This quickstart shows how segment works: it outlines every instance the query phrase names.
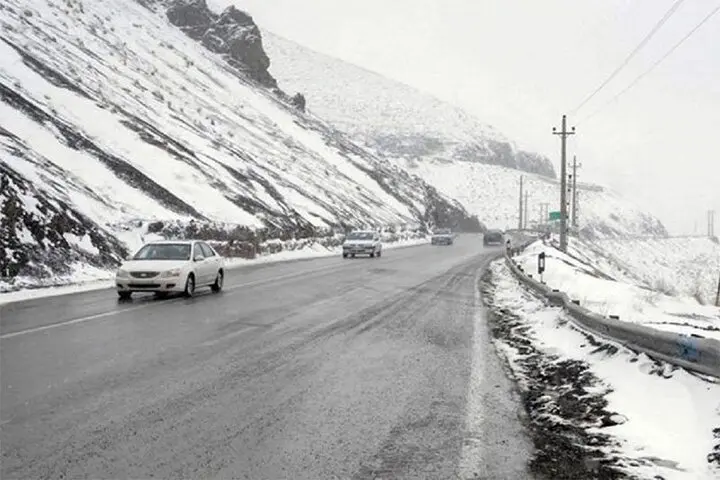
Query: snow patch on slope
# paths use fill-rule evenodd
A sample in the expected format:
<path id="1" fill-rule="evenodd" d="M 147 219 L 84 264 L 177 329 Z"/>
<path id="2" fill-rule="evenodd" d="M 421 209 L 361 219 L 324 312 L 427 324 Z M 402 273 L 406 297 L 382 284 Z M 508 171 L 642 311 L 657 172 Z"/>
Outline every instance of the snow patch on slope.
<path id="1" fill-rule="evenodd" d="M 681 295 L 673 296 L 650 288 L 645 285 L 616 280 L 596 266 L 582 261 L 574 256 L 567 255 L 551 246 L 539 241 L 531 245 L 515 258 L 528 273 L 535 273 L 537 269 L 537 255 L 544 251 L 546 255 L 546 269 L 543 275 L 548 286 L 566 293 L 571 299 L 580 300 L 580 305 L 603 316 L 618 315 L 621 321 L 639 324 L 658 329 L 680 333 L 697 335 L 702 337 L 720 339 L 720 307 L 700 305 L 694 297 Z"/>
<path id="2" fill-rule="evenodd" d="M 619 268 L 632 272 L 636 278 L 650 287 L 672 295 L 690 296 L 705 304 L 714 304 L 717 294 L 720 275 L 720 245 L 707 237 L 697 238 L 683 238 L 621 239 L 607 239 L 591 244 L 596 256 L 606 258 Z"/>
<path id="3" fill-rule="evenodd" d="M 532 226 L 541 223 L 540 206 L 545 203 L 549 205 L 548 211 L 553 211 L 558 204 L 560 187 L 557 181 L 536 175 L 528 174 L 504 167 L 464 162 L 437 162 L 401 160 L 409 171 L 435 186 L 439 191 L 456 199 L 469 211 L 477 215 L 489 227 L 505 229 L 517 228 L 519 211 L 519 182 L 522 174 L 525 191 L 528 195 L 528 225 Z M 579 225 L 585 236 L 625 236 L 629 235 L 668 234 L 660 222 L 609 190 L 597 187 L 579 185 L 578 206 Z"/>
<path id="4" fill-rule="evenodd" d="M 381 155 L 430 158 L 441 157 L 505 165 L 554 177 L 553 167 L 549 160 L 538 155 L 522 151 L 511 141 L 493 127 L 483 123 L 463 110 L 403 84 L 356 66 L 311 50 L 264 30 L 263 35 L 266 48 L 273 61 L 269 69 L 280 82 L 304 93 L 308 97 L 307 109 L 322 116 L 341 130 L 362 139 L 366 145 L 373 148 Z"/>

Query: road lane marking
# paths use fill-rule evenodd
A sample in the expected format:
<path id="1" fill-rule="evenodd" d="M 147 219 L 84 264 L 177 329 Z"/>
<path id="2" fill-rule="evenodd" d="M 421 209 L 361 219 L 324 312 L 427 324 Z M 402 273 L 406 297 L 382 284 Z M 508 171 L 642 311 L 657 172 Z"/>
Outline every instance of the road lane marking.
<path id="1" fill-rule="evenodd" d="M 32 328 L 0 335 L 0 340 L 6 339 L 28 334 L 35 333 L 61 327 L 74 325 L 112 316 L 136 311 L 154 306 L 165 305 L 175 303 L 185 298 L 178 298 L 163 302 L 152 302 L 136 306 L 123 309 L 109 311 L 83 317 L 68 320 L 56 323 Z M 348 264 L 346 262 L 338 265 L 332 265 L 305 271 L 292 273 L 250 282 L 247 282 L 226 287 L 225 290 L 235 290 L 239 288 L 260 285 L 268 283 L 272 283 L 286 279 L 303 276 L 328 270 L 339 269 Z"/>
<path id="2" fill-rule="evenodd" d="M 177 298 L 162 302 L 151 302 L 133 307 L 122 309 L 109 311 L 91 315 L 68 320 L 56 323 L 4 334 L 0 334 L 0 340 L 8 339 L 15 337 L 83 323 L 90 321 L 127 313 L 136 311 L 154 306 L 173 304 L 186 299 L 182 298 Z M 309 270 L 305 270 L 259 280 L 227 286 L 223 290 L 231 291 L 245 287 L 249 287 L 271 283 L 297 277 L 300 277 L 324 271 L 341 270 L 348 266 L 360 264 L 350 261 L 342 261 L 341 263 L 333 264 Z M 403 248 L 395 248 L 392 250 L 399 250 Z M 426 244 L 421 244 L 417 246 L 423 246 Z"/>
<path id="3" fill-rule="evenodd" d="M 484 356 L 487 355 L 483 338 L 478 323 L 485 321 L 484 308 L 480 289 L 481 275 L 484 270 L 482 266 L 476 271 L 473 283 L 474 297 L 472 316 L 474 322 L 473 331 L 471 362 L 471 369 L 466 401 L 466 422 L 459 469 L 459 477 L 464 480 L 475 478 L 477 466 L 481 464 L 484 459 L 485 453 L 482 434 L 483 422 L 486 413 L 483 403 L 483 383 L 485 379 Z"/>
<path id="4" fill-rule="evenodd" d="M 291 273 L 275 277 L 237 284 L 225 287 L 225 290 L 229 290 L 231 291 L 240 288 L 260 285 L 297 277 L 301 277 L 310 274 L 330 270 L 339 270 L 349 263 L 343 263 L 336 265 L 335 264 L 311 270 Z"/>
<path id="5" fill-rule="evenodd" d="M 124 313 L 140 310 L 157 304 L 148 303 L 150 304 L 139 305 L 135 307 L 118 310 L 115 310 L 78 318 L 65 321 L 58 323 L 32 328 L 20 331 L 0 335 L 0 339 L 5 339 L 27 334 L 39 332 L 64 326 L 73 325 L 86 322 L 88 321 Z"/>

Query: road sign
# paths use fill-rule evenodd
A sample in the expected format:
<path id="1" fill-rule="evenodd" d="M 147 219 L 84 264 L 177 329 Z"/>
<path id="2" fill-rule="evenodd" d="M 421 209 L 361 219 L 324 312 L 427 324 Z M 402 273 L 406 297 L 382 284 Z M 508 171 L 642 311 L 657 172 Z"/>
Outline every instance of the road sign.
<path id="1" fill-rule="evenodd" d="M 542 275 L 544 273 L 545 269 L 545 259 L 546 257 L 545 252 L 541 252 L 538 256 L 538 274 Z"/>
<path id="2" fill-rule="evenodd" d="M 556 220 L 560 220 L 561 218 L 561 212 L 559 211 L 552 211 L 550 212 L 549 213 L 549 220 L 551 221 Z"/>

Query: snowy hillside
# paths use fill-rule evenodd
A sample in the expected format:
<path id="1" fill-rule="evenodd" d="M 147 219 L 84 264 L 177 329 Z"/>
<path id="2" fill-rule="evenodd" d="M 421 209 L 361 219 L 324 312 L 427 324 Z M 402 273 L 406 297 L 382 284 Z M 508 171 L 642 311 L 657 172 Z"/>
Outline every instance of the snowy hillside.
<path id="1" fill-rule="evenodd" d="M 325 118 L 340 129 L 364 139 L 365 143 L 379 154 L 401 165 L 461 203 L 489 226 L 517 227 L 518 205 L 517 196 L 520 171 L 535 173 L 527 176 L 529 184 L 530 221 L 535 221 L 539 212 L 539 203 L 559 204 L 559 188 L 551 162 L 537 155 L 518 151 L 514 144 L 500 133 L 460 109 L 417 91 L 403 84 L 337 59 L 313 51 L 269 32 L 264 32 L 266 48 L 274 62 L 269 71 L 284 85 L 303 92 L 307 98 L 307 108 Z M 665 235 L 665 230 L 659 222 L 618 196 L 598 187 L 586 186 L 581 190 L 583 222 L 587 232 L 595 236 L 632 235 Z"/>
<path id="2" fill-rule="evenodd" d="M 55 0 L 5 0 L 0 6 L 0 167 L 4 187 L 0 197 L 1 223 L 0 277 L 62 274 L 89 264 L 99 268 L 111 268 L 126 252 L 117 234 L 150 222 L 199 222 L 214 231 L 239 232 L 232 240 L 309 237 L 350 225 L 417 225 L 444 222 L 480 228 L 457 204 L 388 161 L 374 156 L 319 120 L 304 114 L 277 89 L 266 71 L 259 34 L 250 17 L 234 9 L 205 18 L 210 24 L 202 31 L 174 26 L 207 8 L 202 0 L 163 2 Z"/>
<path id="3" fill-rule="evenodd" d="M 407 170 L 431 183 L 444 193 L 458 200 L 471 212 L 477 215 L 488 227 L 507 228 L 517 228 L 518 224 L 520 172 L 508 168 L 463 162 L 447 162 L 402 160 Z M 578 198 L 579 226 L 585 237 L 591 238 L 636 235 L 651 235 L 666 236 L 667 232 L 660 222 L 621 197 L 603 188 L 583 185 L 578 185 Z M 549 211 L 558 210 L 560 186 L 558 181 L 537 175 L 524 174 L 524 190 L 528 195 L 528 225 L 540 222 L 541 204 L 547 203 Z"/>
<path id="4" fill-rule="evenodd" d="M 704 304 L 714 304 L 716 298 L 720 273 L 720 245 L 708 238 L 631 239 L 613 240 L 609 239 L 584 245 L 585 249 L 605 258 L 618 269 L 632 273 L 637 280 L 650 287 L 671 295 L 689 296 Z"/>
<path id="5" fill-rule="evenodd" d="M 643 280 L 633 281 L 628 275 L 615 275 L 615 270 L 604 256 L 598 256 L 588 249 L 588 244 L 573 242 L 566 255 L 555 248 L 538 240 L 517 257 L 517 261 L 528 272 L 535 272 L 537 267 L 537 257 L 540 252 L 546 252 L 546 265 L 544 280 L 548 286 L 566 293 L 586 308 L 602 315 L 618 315 L 622 321 L 639 324 L 658 329 L 720 339 L 720 308 L 710 305 L 700 305 L 691 293 L 679 293 L 684 279 L 666 278 L 663 283 L 649 284 Z M 680 256 L 672 258 L 677 262 L 681 261 Z"/>
<path id="6" fill-rule="evenodd" d="M 366 144 L 389 156 L 407 158 L 442 158 L 502 165 L 548 176 L 556 177 L 551 162 L 539 155 L 519 150 L 515 144 L 501 133 L 460 109 L 398 82 L 337 59 L 313 51 L 269 32 L 264 32 L 265 45 L 271 60 L 270 72 L 284 85 L 303 92 L 307 97 L 309 110 L 328 120 L 340 129 L 364 140 Z"/>

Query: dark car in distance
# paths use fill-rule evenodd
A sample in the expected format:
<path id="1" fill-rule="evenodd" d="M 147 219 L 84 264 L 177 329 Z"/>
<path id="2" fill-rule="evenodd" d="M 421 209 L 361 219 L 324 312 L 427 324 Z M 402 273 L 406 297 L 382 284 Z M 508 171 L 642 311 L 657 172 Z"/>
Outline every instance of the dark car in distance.
<path id="1" fill-rule="evenodd" d="M 483 237 L 483 245 L 485 246 L 500 245 L 504 245 L 504 233 L 500 230 L 488 230 Z"/>

